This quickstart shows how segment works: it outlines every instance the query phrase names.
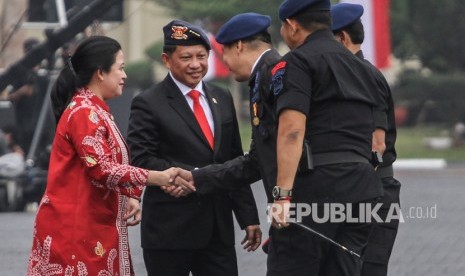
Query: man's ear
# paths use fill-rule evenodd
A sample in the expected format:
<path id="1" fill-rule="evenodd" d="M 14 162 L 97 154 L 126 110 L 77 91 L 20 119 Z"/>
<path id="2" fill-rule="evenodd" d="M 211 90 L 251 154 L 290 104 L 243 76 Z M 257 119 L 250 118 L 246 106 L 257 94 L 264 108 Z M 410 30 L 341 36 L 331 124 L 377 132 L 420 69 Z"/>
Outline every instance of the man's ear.
<path id="1" fill-rule="evenodd" d="M 240 40 L 236 42 L 235 47 L 237 53 L 238 53 L 242 52 L 244 48 L 244 44 L 242 40 Z"/>
<path id="2" fill-rule="evenodd" d="M 162 59 L 162 61 L 165 66 L 169 71 L 170 69 L 170 65 L 169 60 L 170 58 L 168 54 L 166 53 L 162 53 L 161 57 Z"/>
<path id="3" fill-rule="evenodd" d="M 346 42 L 347 40 L 347 33 L 345 31 L 341 31 L 339 32 L 339 36 L 340 38 L 342 43 Z"/>
<path id="4" fill-rule="evenodd" d="M 341 31 L 340 34 L 341 32 L 341 41 L 346 47 L 351 44 L 352 44 L 351 38 L 349 34 L 345 31 Z"/>
<path id="5" fill-rule="evenodd" d="M 286 23 L 290 26 L 291 34 L 294 35 L 297 33 L 299 26 L 296 20 L 287 18 L 286 21 Z"/>

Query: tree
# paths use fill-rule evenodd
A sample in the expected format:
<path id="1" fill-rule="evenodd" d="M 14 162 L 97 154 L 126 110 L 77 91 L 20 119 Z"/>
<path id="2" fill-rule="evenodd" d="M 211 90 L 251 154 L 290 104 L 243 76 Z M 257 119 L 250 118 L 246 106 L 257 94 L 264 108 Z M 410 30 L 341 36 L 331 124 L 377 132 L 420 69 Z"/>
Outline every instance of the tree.
<path id="1" fill-rule="evenodd" d="M 200 21 L 205 28 L 213 33 L 216 33 L 223 23 L 236 14 L 246 12 L 255 12 L 272 16 L 272 28 L 269 29 L 274 38 L 279 37 L 279 32 L 280 22 L 278 16 L 278 10 L 279 6 L 282 2 L 282 0 L 255 0 L 253 1 L 247 0 L 166 0 L 152 0 L 160 5 L 168 8 L 175 17 L 194 23 Z"/>
<path id="2" fill-rule="evenodd" d="M 201 21 L 205 28 L 214 33 L 216 33 L 223 23 L 233 16 L 239 13 L 250 12 L 255 12 L 271 16 L 272 20 L 272 25 L 269 30 L 275 42 L 281 41 L 279 32 L 281 24 L 278 15 L 279 7 L 284 0 L 152 0 L 160 5 L 168 8 L 174 16 L 192 22 Z M 332 0 L 331 3 L 337 3 L 337 0 Z"/>
<path id="3" fill-rule="evenodd" d="M 411 11 L 412 11 L 411 6 L 412 6 L 411 1 L 399 0 L 391 0 L 391 20 L 390 18 L 391 26 L 391 34 L 393 54 L 398 58 L 402 60 L 408 59 L 418 55 L 417 51 L 416 42 L 414 38 L 413 24 L 410 19 L 412 18 Z"/>
<path id="4" fill-rule="evenodd" d="M 416 56 L 420 59 L 424 66 L 428 67 L 435 72 L 445 73 L 465 70 L 465 53 L 462 49 L 465 44 L 465 17 L 461 14 L 465 8 L 465 1 L 459 0 L 444 0 L 440 1 L 434 0 L 392 0 L 391 8 L 392 10 L 392 31 L 394 54 L 401 59 Z"/>
<path id="5" fill-rule="evenodd" d="M 168 8 L 172 11 L 174 16 L 190 21 L 194 21 L 198 20 L 223 23 L 224 22 L 234 15 L 239 13 L 252 11 L 254 12 L 271 15 L 274 22 L 278 22 L 277 10 L 282 1 L 283 0 L 256 0 L 252 1 L 248 0 L 224 0 L 220 1 L 204 0 L 152 0 L 159 4 Z"/>

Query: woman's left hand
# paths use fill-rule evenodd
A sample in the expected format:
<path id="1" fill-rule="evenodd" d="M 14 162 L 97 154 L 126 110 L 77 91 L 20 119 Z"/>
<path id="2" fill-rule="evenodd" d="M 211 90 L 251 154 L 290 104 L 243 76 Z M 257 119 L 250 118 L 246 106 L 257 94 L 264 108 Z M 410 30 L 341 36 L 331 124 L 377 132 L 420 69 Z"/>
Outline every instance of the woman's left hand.
<path id="1" fill-rule="evenodd" d="M 128 198 L 127 202 L 126 203 L 126 210 L 125 214 L 123 218 L 127 223 L 128 226 L 134 226 L 140 223 L 141 219 L 141 211 L 140 204 L 139 200 L 132 198 Z M 134 218 L 131 220 L 129 219 Z"/>

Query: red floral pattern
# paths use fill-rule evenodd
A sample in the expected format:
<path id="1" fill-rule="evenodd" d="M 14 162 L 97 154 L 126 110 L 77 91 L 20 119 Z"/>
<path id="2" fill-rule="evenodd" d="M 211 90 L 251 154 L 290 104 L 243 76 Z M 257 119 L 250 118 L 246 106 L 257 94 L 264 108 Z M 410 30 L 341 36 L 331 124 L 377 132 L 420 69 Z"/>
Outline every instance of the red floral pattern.
<path id="1" fill-rule="evenodd" d="M 40 204 L 34 228 L 33 244 L 28 267 L 28 275 L 97 275 L 101 276 L 116 275 L 135 275 L 131 264 L 126 223 L 123 219 L 127 197 L 140 198 L 148 176 L 148 171 L 130 166 L 127 147 L 110 114 L 108 106 L 93 93 L 87 89 L 79 89 L 60 120 L 57 129 L 51 155 L 47 188 Z"/>

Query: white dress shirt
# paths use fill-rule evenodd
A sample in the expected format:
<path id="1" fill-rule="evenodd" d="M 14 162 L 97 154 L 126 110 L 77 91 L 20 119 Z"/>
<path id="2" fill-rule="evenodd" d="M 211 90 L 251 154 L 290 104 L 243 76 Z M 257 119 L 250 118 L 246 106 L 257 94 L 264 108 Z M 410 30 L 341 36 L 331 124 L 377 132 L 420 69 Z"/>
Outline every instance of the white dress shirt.
<path id="1" fill-rule="evenodd" d="M 212 113 L 205 93 L 203 89 L 203 81 L 199 82 L 195 88 L 191 88 L 178 81 L 170 72 L 170 75 L 173 80 L 184 96 L 192 111 L 193 113 L 193 100 L 188 94 L 190 91 L 195 90 L 199 91 L 202 94 L 199 98 L 200 103 L 203 109 L 213 135 L 214 135 L 214 123 Z"/>

